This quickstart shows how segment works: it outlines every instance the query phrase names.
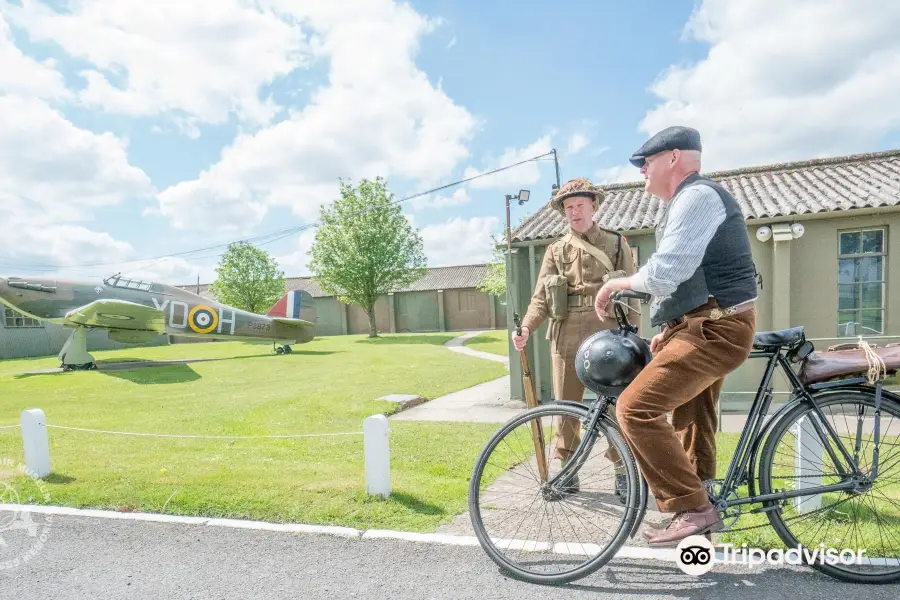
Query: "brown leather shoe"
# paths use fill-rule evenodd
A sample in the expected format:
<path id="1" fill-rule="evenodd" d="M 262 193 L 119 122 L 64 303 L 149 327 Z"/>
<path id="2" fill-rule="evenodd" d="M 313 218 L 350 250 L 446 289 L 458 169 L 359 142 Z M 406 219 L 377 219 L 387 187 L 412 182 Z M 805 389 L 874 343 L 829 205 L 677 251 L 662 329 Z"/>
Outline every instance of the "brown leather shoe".
<path id="1" fill-rule="evenodd" d="M 661 531 L 655 531 L 645 532 L 650 547 L 675 547 L 682 539 L 692 535 L 701 535 L 721 531 L 724 527 L 716 509 L 713 505 L 709 504 L 699 509 L 676 514 L 672 521 L 667 528 Z"/>

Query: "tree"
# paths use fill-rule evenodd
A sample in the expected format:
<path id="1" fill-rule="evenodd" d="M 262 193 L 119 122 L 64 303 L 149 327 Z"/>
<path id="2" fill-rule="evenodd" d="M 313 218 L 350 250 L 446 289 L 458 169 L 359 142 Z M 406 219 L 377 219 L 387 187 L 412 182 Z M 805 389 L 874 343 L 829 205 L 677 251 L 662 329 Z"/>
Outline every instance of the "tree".
<path id="1" fill-rule="evenodd" d="M 507 292 L 506 256 L 505 249 L 500 247 L 500 243 L 492 234 L 493 250 L 493 259 L 488 265 L 488 272 L 481 281 L 477 289 L 497 297 L 504 297 Z"/>
<path id="2" fill-rule="evenodd" d="M 285 294 L 285 285 L 284 274 L 279 270 L 275 259 L 263 250 L 245 242 L 229 244 L 216 269 L 217 279 L 210 286 L 209 290 L 221 302 L 249 312 L 260 313 L 267 310 Z"/>
<path id="3" fill-rule="evenodd" d="M 322 206 L 320 223 L 310 253 L 311 259 L 309 266 L 319 286 L 345 304 L 355 303 L 362 307 L 369 318 L 370 338 L 377 337 L 375 318 L 375 304 L 379 296 L 409 285 L 426 274 L 426 263 L 422 238 L 403 215 L 399 206 L 393 202 L 393 195 L 387 192 L 384 178 L 378 177 L 373 181 L 364 178 L 356 188 L 340 180 L 340 197 L 329 210 Z"/>

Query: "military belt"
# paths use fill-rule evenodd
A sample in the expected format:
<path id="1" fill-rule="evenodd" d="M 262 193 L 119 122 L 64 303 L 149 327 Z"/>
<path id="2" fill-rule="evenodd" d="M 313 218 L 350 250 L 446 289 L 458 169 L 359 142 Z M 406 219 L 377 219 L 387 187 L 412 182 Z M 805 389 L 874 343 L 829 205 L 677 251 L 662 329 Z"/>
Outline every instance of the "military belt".
<path id="1" fill-rule="evenodd" d="M 568 307 L 572 308 L 594 306 L 594 295 L 587 296 L 589 295 L 572 294 L 574 295 L 568 295 Z"/>

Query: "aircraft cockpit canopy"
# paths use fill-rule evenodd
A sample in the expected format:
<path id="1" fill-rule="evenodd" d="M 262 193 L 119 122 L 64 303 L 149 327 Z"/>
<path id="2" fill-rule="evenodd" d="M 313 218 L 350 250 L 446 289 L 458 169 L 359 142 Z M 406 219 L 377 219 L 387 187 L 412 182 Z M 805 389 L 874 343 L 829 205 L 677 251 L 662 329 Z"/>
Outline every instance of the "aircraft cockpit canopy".
<path id="1" fill-rule="evenodd" d="M 118 275 L 114 275 L 105 279 L 104 278 L 104 283 L 109 286 L 119 288 L 145 291 L 149 291 L 159 288 L 158 284 L 151 282 L 131 279 L 122 277 Z"/>

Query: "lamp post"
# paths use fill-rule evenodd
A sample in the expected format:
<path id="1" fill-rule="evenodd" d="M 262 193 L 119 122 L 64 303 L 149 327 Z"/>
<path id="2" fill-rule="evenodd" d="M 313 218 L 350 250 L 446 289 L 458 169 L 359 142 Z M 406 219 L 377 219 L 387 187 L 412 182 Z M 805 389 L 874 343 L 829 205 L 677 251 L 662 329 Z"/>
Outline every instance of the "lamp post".
<path id="1" fill-rule="evenodd" d="M 508 194 L 505 196 L 506 202 L 506 234 L 508 255 L 511 254 L 511 243 L 510 220 L 510 200 L 517 199 L 520 206 L 525 202 L 527 202 L 530 196 L 529 190 L 521 189 L 517 195 L 512 195 Z"/>

